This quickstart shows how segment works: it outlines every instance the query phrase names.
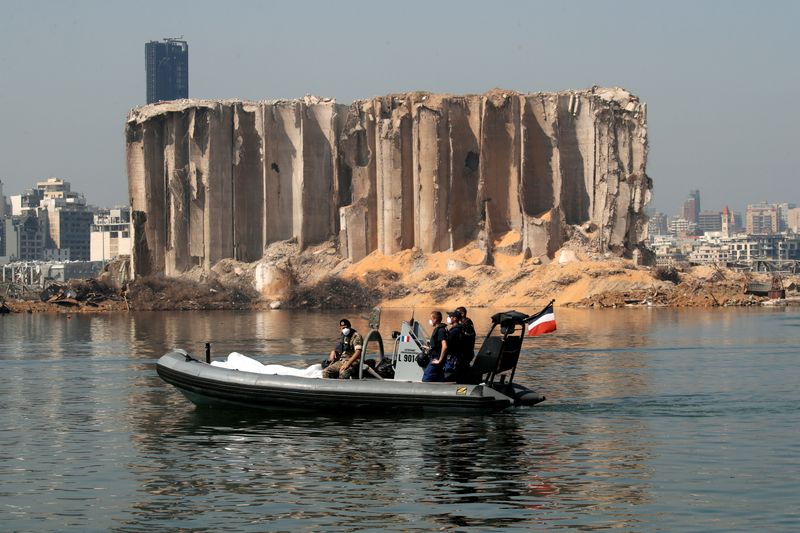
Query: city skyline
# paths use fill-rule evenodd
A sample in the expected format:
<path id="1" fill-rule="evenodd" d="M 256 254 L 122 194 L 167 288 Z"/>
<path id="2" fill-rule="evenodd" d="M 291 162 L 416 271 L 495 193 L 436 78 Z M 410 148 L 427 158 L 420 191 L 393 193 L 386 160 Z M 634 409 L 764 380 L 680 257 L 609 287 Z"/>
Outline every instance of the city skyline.
<path id="1" fill-rule="evenodd" d="M 62 3 L 5 3 L 0 25 L 2 79 L 0 89 L 0 176 L 7 195 L 19 193 L 31 183 L 52 176 L 70 180 L 97 206 L 127 203 L 123 126 L 128 109 L 144 103 L 145 81 L 142 48 L 147 41 L 181 34 L 193 49 L 190 79 L 193 98 L 294 99 L 309 94 L 332 97 L 343 103 L 386 93 L 419 90 L 455 93 L 481 93 L 495 86 L 526 92 L 585 88 L 594 85 L 623 86 L 648 104 L 650 155 L 647 169 L 654 182 L 653 208 L 670 214 L 691 189 L 705 189 L 703 207 L 743 210 L 747 203 L 798 201 L 800 193 L 794 124 L 799 117 L 795 106 L 776 106 L 770 112 L 744 101 L 786 102 L 799 79 L 792 55 L 793 21 L 800 8 L 790 2 L 769 10 L 745 3 L 643 5 L 633 2 L 615 2 L 615 9 L 592 5 L 513 4 L 514 17 L 482 17 L 485 4 L 433 5 L 412 3 L 406 13 L 372 13 L 389 7 L 315 5 L 300 27 L 281 23 L 264 32 L 263 20 L 291 20 L 292 4 L 234 4 L 241 9 L 217 10 L 209 17 L 211 3 L 146 4 L 159 10 L 155 18 L 150 10 L 97 2 Z M 569 21 L 570 39 L 563 39 L 563 27 L 541 21 Z M 423 6 L 427 17 L 413 16 Z M 475 40 L 476 31 L 488 38 Z"/>

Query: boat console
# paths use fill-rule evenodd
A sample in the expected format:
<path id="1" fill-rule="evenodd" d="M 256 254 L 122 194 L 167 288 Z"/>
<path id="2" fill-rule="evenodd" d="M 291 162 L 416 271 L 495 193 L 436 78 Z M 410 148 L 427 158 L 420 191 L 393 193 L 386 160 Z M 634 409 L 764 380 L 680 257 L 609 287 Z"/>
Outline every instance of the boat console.
<path id="1" fill-rule="evenodd" d="M 492 324 L 470 366 L 471 372 L 469 384 L 485 384 L 504 393 L 514 390 L 513 381 L 526 331 L 525 325 L 529 315 L 512 310 L 498 313 L 491 317 Z M 394 344 L 390 360 L 394 370 L 394 381 L 422 381 L 423 369 L 417 363 L 417 357 L 423 353 L 423 347 L 427 345 L 427 333 L 419 322 L 413 319 L 402 323 L 400 331 L 393 332 Z M 373 313 L 370 325 L 373 329 L 367 335 L 362 353 L 362 370 L 364 361 L 369 358 L 368 345 L 372 342 L 378 343 L 380 360 L 385 359 L 383 340 L 377 328 L 379 321 L 375 322 L 374 317 L 381 315 L 378 311 Z M 363 370 L 358 378 L 368 377 Z"/>

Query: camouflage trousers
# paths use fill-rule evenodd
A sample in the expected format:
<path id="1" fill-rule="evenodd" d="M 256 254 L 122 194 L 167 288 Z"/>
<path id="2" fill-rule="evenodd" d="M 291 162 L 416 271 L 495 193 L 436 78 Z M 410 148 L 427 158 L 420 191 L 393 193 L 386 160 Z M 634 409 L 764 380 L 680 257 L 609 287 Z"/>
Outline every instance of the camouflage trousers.
<path id="1" fill-rule="evenodd" d="M 357 364 L 352 365 L 342 372 L 340 370 L 341 366 L 345 363 L 345 360 L 338 360 L 323 369 L 323 378 L 329 378 L 349 379 L 352 377 L 357 377 Z"/>

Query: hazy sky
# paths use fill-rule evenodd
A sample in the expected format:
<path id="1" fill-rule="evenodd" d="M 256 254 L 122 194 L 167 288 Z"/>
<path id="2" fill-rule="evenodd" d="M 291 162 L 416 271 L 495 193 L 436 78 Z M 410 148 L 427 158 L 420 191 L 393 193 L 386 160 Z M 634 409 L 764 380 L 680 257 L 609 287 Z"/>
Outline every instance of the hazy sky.
<path id="1" fill-rule="evenodd" d="M 17 194 L 45 176 L 64 177 L 95 206 L 128 203 L 123 130 L 127 110 L 145 102 L 144 42 L 182 35 L 189 43 L 189 88 L 191 98 L 291 99 L 309 94 L 334 97 L 341 102 L 393 92 L 418 90 L 478 94 L 496 86 L 526 92 L 585 88 L 594 85 L 624 87 L 648 103 L 650 153 L 647 173 L 654 179 L 654 207 L 673 215 L 692 188 L 700 188 L 703 208 L 720 209 L 726 204 L 739 210 L 749 201 L 800 201 L 800 107 L 794 100 L 800 87 L 799 34 L 800 2 L 646 2 L 642 1 L 418 2 L 289 2 L 0 1 L 0 176 L 6 194 Z"/>

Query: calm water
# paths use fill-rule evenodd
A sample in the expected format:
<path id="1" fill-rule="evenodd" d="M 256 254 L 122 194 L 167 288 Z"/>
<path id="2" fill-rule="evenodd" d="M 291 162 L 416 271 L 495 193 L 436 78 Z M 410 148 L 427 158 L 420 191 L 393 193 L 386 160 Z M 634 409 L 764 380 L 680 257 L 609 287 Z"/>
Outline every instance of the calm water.
<path id="1" fill-rule="evenodd" d="M 157 357 L 175 345 L 202 352 L 203 341 L 212 340 L 216 356 L 233 350 L 269 356 L 270 361 L 299 366 L 316 362 L 330 349 L 339 314 L 275 312 L 155 313 L 92 317 L 24 315 L 0 316 L 0 531 L 256 531 L 449 530 L 614 529 L 626 531 L 791 531 L 800 529 L 800 402 L 799 309 L 661 310 L 557 311 L 559 333 L 527 341 L 517 380 L 535 386 L 549 397 L 547 403 L 488 416 L 302 417 L 197 410 L 155 375 Z M 409 313 L 383 312 L 385 333 Z M 480 333 L 489 311 L 472 312 Z M 353 322 L 364 333 L 365 319 Z"/>

